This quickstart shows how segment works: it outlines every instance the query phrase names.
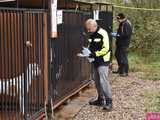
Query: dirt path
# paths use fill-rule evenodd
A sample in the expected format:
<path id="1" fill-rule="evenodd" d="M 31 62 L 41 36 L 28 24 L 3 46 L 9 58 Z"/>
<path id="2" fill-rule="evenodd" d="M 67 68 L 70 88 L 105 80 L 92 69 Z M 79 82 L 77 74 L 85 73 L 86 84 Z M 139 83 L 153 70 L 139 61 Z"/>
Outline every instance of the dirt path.
<path id="1" fill-rule="evenodd" d="M 155 81 L 145 80 L 141 79 L 143 75 L 142 73 L 129 73 L 131 74 L 127 77 L 120 77 L 116 75 L 112 75 L 111 77 L 111 81 L 113 97 L 113 109 L 111 112 L 107 112 L 103 110 L 99 107 L 91 106 L 88 104 L 88 100 L 94 97 L 96 94 L 94 86 L 92 86 L 87 92 L 87 90 L 79 96 L 79 98 L 74 101 L 73 99 L 73 104 L 68 105 L 72 108 L 72 112 L 66 114 L 66 116 L 71 116 L 69 117 L 65 117 L 62 115 L 64 118 L 57 117 L 57 120 L 84 120 L 144 120 L 146 115 L 145 101 L 144 92 L 158 90 L 156 89 L 160 89 L 160 81 Z M 64 106 L 64 110 L 69 111 L 69 109 L 65 107 Z M 74 107 L 78 105 L 79 103 L 79 107 Z M 65 113 L 63 110 L 60 112 Z M 74 108 L 78 108 L 76 109 L 74 111 Z"/>

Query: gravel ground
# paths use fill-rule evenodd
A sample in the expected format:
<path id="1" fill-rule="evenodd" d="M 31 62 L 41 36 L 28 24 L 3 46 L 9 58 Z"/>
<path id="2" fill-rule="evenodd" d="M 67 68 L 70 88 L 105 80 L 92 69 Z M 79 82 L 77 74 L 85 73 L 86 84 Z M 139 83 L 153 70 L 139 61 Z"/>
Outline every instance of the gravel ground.
<path id="1" fill-rule="evenodd" d="M 78 111 L 73 119 L 74 120 L 145 120 L 146 112 L 144 94 L 145 91 L 150 91 L 158 89 L 160 89 L 160 81 L 156 81 L 146 80 L 141 79 L 143 75 L 143 73 L 130 73 L 128 77 L 120 77 L 116 75 L 112 75 L 111 77 L 111 81 L 113 97 L 113 109 L 111 112 L 107 112 L 104 110 L 102 110 L 102 108 L 94 106 L 91 106 L 87 104 L 83 105 L 79 111 L 79 113 Z"/>

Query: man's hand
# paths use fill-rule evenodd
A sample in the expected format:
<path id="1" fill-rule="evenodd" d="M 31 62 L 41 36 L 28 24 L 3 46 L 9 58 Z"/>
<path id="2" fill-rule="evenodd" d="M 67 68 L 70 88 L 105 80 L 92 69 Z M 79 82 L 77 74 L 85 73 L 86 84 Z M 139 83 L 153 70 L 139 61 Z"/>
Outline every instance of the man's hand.
<path id="1" fill-rule="evenodd" d="M 89 58 L 95 58 L 96 56 L 96 54 L 94 53 L 90 53 L 89 56 Z"/>
<path id="2" fill-rule="evenodd" d="M 112 37 L 115 37 L 120 36 L 116 33 L 118 32 L 113 32 L 111 33 Z"/>
<path id="3" fill-rule="evenodd" d="M 84 46 L 81 52 L 82 53 L 78 53 L 77 56 L 82 57 L 90 57 L 88 56 L 92 53 L 91 52 L 88 48 L 85 47 Z"/>
<path id="4" fill-rule="evenodd" d="M 83 46 L 82 54 L 89 57 L 89 56 L 91 53 L 91 52 L 88 48 L 84 47 Z"/>

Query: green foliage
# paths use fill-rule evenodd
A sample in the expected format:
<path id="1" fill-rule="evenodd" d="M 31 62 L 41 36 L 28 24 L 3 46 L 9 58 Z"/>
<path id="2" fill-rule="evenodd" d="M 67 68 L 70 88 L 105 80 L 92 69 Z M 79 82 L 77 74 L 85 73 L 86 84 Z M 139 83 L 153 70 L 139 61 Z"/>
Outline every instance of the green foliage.
<path id="1" fill-rule="evenodd" d="M 130 70 L 132 72 L 143 71 L 144 73 L 143 79 L 150 80 L 160 80 L 160 58 L 156 57 L 158 58 L 151 57 L 155 59 L 152 62 L 151 58 L 145 59 L 147 58 L 137 54 L 137 52 L 130 52 L 129 56 L 129 60 Z"/>
<path id="2" fill-rule="evenodd" d="M 115 10 L 114 15 L 115 15 L 120 12 L 123 12 L 131 22 L 133 26 L 134 30 L 134 34 L 133 34 L 131 42 L 130 49 L 131 54 L 129 55 L 130 67 L 131 71 L 141 71 L 145 72 L 145 79 L 160 80 L 160 54 L 160 11 L 152 11 L 129 9 L 119 8 L 115 8 Z M 128 4 L 125 4 L 125 6 L 128 6 L 142 8 L 150 8 L 159 9 L 160 0 L 155 0 L 153 3 L 153 0 L 140 0 L 142 1 L 136 0 L 131 0 L 132 2 Z M 115 18 L 113 23 L 114 31 L 117 29 L 117 22 Z"/>
<path id="3" fill-rule="evenodd" d="M 134 29 L 134 33 L 132 37 L 131 47 L 130 49 L 129 60 L 130 70 L 134 72 L 137 71 L 142 71 L 144 74 L 143 79 L 150 80 L 160 80 L 160 11 L 155 11 L 135 10 L 131 9 L 115 8 L 115 10 L 114 15 L 115 15 L 120 12 L 123 12 L 131 22 L 133 25 Z M 157 91 L 145 91 L 144 96 L 146 111 L 147 112 L 159 112 L 160 110 L 160 91 L 155 90 Z M 143 8 L 160 9 L 160 0 L 129 0 L 132 2 L 128 4 L 123 4 L 123 6 L 125 5 L 133 7 Z M 113 23 L 114 27 L 114 30 L 116 30 L 117 23 L 115 19 Z"/>
<path id="4" fill-rule="evenodd" d="M 158 61 L 156 62 L 152 62 L 149 64 L 145 66 L 148 68 L 145 73 L 145 78 L 143 79 L 152 80 L 160 80 L 160 62 Z"/>
<path id="5" fill-rule="evenodd" d="M 115 15 L 119 12 L 123 12 L 131 22 L 132 24 L 134 29 L 134 33 L 132 37 L 131 49 L 134 51 L 136 50 L 140 54 L 143 56 L 147 57 L 152 56 L 159 56 L 160 50 L 160 30 L 160 11 L 154 11 L 136 10 L 119 8 L 115 8 Z M 159 0 L 155 0 L 154 2 L 150 0 L 140 0 L 142 1 L 130 0 L 133 2 L 127 5 L 128 6 L 137 7 L 148 8 L 156 8 L 158 9 L 160 2 Z M 116 21 L 114 21 L 114 29 L 116 29 L 115 25 L 116 26 L 117 26 Z"/>
<path id="6" fill-rule="evenodd" d="M 160 110 L 160 91 L 146 91 L 144 94 L 145 100 L 146 112 L 159 112 Z"/>
<path id="7" fill-rule="evenodd" d="M 128 58 L 129 58 L 130 71 L 132 72 L 143 71 L 147 68 L 146 67 L 145 64 L 143 64 L 144 59 L 145 58 L 141 57 L 135 53 L 130 53 Z"/>

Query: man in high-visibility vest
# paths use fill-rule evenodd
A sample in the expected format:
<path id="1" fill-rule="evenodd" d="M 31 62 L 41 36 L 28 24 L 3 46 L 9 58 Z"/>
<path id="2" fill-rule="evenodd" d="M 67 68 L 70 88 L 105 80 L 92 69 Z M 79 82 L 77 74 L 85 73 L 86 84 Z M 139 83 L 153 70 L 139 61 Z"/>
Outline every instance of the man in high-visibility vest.
<path id="1" fill-rule="evenodd" d="M 108 72 L 111 54 L 108 34 L 106 31 L 98 26 L 96 21 L 92 19 L 88 19 L 85 23 L 85 27 L 87 31 L 89 37 L 88 39 L 89 43 L 88 47 L 91 52 L 92 53 L 88 56 L 91 58 L 94 58 L 94 60 L 92 63 L 92 71 L 93 69 L 92 76 L 95 83 L 98 95 L 98 99 L 89 101 L 90 106 L 91 105 L 96 105 L 104 107 L 102 108 L 108 111 L 112 109 L 112 98 L 111 87 L 109 81 Z"/>

